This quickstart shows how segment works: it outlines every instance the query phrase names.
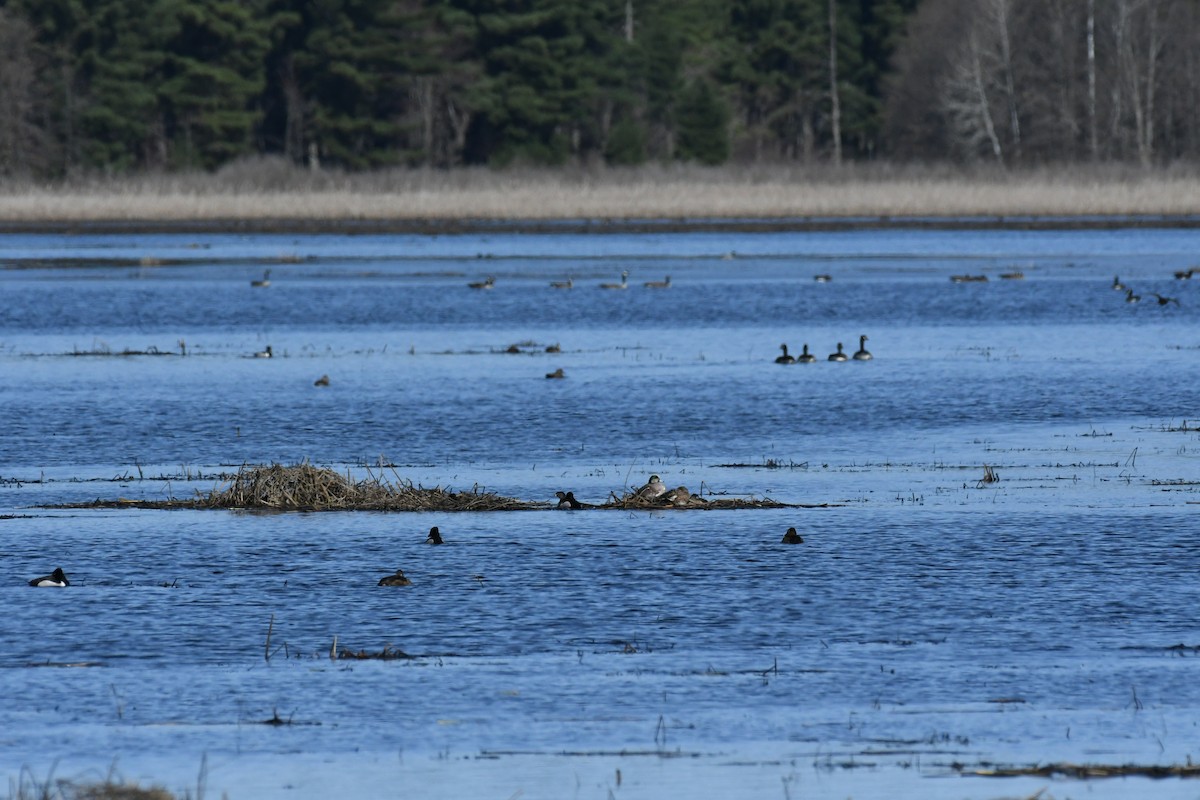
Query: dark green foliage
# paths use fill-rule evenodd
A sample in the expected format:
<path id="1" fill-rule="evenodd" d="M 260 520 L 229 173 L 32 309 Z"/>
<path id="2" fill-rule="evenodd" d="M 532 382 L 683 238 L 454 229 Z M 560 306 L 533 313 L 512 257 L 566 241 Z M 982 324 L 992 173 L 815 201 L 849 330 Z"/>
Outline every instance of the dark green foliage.
<path id="1" fill-rule="evenodd" d="M 606 163 L 617 166 L 630 166 L 643 163 L 646 159 L 646 148 L 644 132 L 633 120 L 626 118 L 616 124 L 610 132 L 604 153 Z"/>
<path id="2" fill-rule="evenodd" d="M 610 164 L 638 164 L 649 158 L 721 163 L 737 142 L 740 155 L 771 159 L 820 152 L 829 143 L 826 0 L 305 0 L 0 0 L 0 6 L 28 21 L 11 29 L 37 42 L 18 41 L 23 75 L 36 62 L 36 77 L 19 85 L 37 98 L 23 141 L 39 141 L 37 169 L 46 174 L 97 169 L 112 173 L 138 169 L 213 168 L 246 155 L 280 153 L 295 163 L 361 169 L 393 164 L 549 163 L 602 158 Z M 912 0 L 840 0 L 839 53 L 844 138 L 866 153 L 878 131 L 880 77 Z"/>
<path id="3" fill-rule="evenodd" d="M 729 114 L 727 107 L 705 79 L 697 79 L 685 89 L 679 105 L 679 125 L 677 157 L 682 160 L 694 160 L 706 165 L 722 164 L 729 157 L 730 147 L 728 130 Z"/>

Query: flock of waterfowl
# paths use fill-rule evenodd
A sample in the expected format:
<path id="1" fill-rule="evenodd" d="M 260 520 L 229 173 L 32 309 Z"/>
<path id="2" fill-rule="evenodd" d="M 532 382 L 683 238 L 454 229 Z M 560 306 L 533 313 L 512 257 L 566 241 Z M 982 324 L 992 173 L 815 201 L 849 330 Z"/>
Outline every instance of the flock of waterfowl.
<path id="1" fill-rule="evenodd" d="M 850 357 L 844 351 L 844 344 L 838 341 L 836 351 L 828 355 L 827 360 L 833 362 L 844 362 L 849 360 L 864 361 L 873 360 L 873 355 L 866 349 L 865 344 L 868 338 L 866 335 L 860 335 L 860 348 Z M 805 342 L 800 356 L 792 356 L 788 351 L 786 343 L 779 346 L 783 354 L 775 358 L 775 363 L 786 365 L 798 363 L 812 363 L 817 361 L 816 357 L 809 352 L 809 346 Z"/>
<path id="2" fill-rule="evenodd" d="M 1120 281 L 1119 276 L 1115 276 L 1111 285 L 1112 290 L 1125 291 L 1125 303 L 1138 303 L 1143 299 L 1141 295 L 1135 294 L 1133 290 Z M 1147 293 L 1157 299 L 1157 305 L 1163 306 L 1173 304 L 1179 307 L 1179 302 L 1177 298 L 1165 296 L 1154 292 Z M 1175 272 L 1176 279 L 1190 279 L 1195 270 L 1191 269 L 1184 271 L 1179 271 Z"/>
<path id="3" fill-rule="evenodd" d="M 628 279 L 630 274 L 628 270 L 621 271 L 619 282 L 603 282 L 598 284 L 598 288 L 608 290 L 626 290 L 629 286 Z M 495 287 L 495 276 L 487 276 L 484 280 L 469 282 L 468 287 L 472 289 L 483 290 L 489 290 Z M 549 283 L 550 288 L 562 290 L 572 290 L 575 286 L 573 276 L 568 275 L 567 280 L 556 280 Z M 652 289 L 665 289 L 671 287 L 671 279 L 669 275 L 662 280 L 650 280 L 643 283 L 644 287 Z"/>

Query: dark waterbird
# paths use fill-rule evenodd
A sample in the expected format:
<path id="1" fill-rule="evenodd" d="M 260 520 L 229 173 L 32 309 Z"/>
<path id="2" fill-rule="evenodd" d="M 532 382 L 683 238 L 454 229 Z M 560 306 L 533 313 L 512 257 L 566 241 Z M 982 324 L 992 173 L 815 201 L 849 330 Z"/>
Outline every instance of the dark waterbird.
<path id="1" fill-rule="evenodd" d="M 35 587 L 65 587 L 71 585 L 61 567 L 55 569 L 52 574 L 33 579 L 29 581 L 29 585 Z"/>
<path id="2" fill-rule="evenodd" d="M 399 569 L 392 575 L 386 576 L 378 582 L 378 586 L 412 586 L 412 581 L 404 575 L 403 571 Z"/>
<path id="3" fill-rule="evenodd" d="M 787 345 L 781 343 L 780 348 L 783 354 L 775 359 L 775 363 L 780 364 L 791 364 L 795 362 L 795 358 L 788 354 Z"/>
<path id="4" fill-rule="evenodd" d="M 803 538 L 799 535 L 794 527 L 789 527 L 783 537 L 780 543 L 791 544 L 798 544 L 803 543 Z"/>
<path id="5" fill-rule="evenodd" d="M 828 361 L 837 362 L 844 362 L 848 360 L 843 350 L 843 343 L 839 342 L 837 345 L 837 351 L 828 356 Z"/>
<path id="6" fill-rule="evenodd" d="M 439 530 L 438 526 L 432 526 L 425 541 L 426 544 L 436 545 L 440 545 L 444 543 Z"/>
<path id="7" fill-rule="evenodd" d="M 813 363 L 816 361 L 816 357 L 809 352 L 808 345 L 806 342 L 802 347 L 802 352 L 796 359 L 797 363 Z"/>
<path id="8" fill-rule="evenodd" d="M 558 508 L 564 508 L 579 509 L 584 508 L 584 504 L 577 500 L 572 492 L 557 491 L 555 494 L 558 499 Z"/>
<path id="9" fill-rule="evenodd" d="M 853 360 L 871 360 L 873 357 L 871 353 L 865 349 L 865 343 L 868 338 L 866 335 L 860 335 L 860 349 L 853 354 Z"/>

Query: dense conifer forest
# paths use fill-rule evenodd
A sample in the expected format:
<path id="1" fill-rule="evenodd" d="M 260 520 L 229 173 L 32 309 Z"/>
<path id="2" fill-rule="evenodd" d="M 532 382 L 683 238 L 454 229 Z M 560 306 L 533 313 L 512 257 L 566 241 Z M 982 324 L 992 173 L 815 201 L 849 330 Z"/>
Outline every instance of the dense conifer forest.
<path id="1" fill-rule="evenodd" d="M 1010 166 L 1098 162 L 1161 166 L 1200 158 L 1200 3 L 1187 0 L 0 0 L 0 175 L 36 179 L 214 169 L 245 158 L 276 155 L 298 165 L 356 171 L 399 166 L 428 167 L 589 164 L 634 165 L 648 162 L 841 164 L 848 162 L 982 162 Z"/>

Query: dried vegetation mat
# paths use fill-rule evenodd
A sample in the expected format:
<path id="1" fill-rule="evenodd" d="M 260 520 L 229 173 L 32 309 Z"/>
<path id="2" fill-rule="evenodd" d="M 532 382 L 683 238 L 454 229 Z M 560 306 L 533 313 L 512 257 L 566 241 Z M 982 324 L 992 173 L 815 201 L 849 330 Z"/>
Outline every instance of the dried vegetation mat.
<path id="1" fill-rule="evenodd" d="M 1183 765 L 1144 765 L 1130 764 L 1120 765 L 1076 764 L 1068 762 L 1055 763 L 1022 767 L 996 767 L 972 769 L 960 766 L 960 771 L 967 775 L 986 777 L 1018 777 L 1025 776 L 1048 777 L 1062 777 L 1078 779 L 1125 777 L 1167 778 L 1200 778 L 1200 765 L 1187 764 Z"/>
<path id="2" fill-rule="evenodd" d="M 122 498 L 55 505 L 54 508 L 104 508 L 189 509 L 198 510 L 215 509 L 278 511 L 420 511 L 453 512 L 540 510 L 550 508 L 550 503 L 521 500 L 479 490 L 456 492 L 441 487 L 427 488 L 418 486 L 394 473 L 391 479 L 367 469 L 367 477 L 359 480 L 329 468 L 302 463 L 288 466 L 278 464 L 245 466 L 218 488 L 190 499 L 140 500 Z M 608 500 L 599 504 L 575 503 L 574 508 L 633 510 L 692 509 L 714 510 L 829 507 L 829 503 L 793 504 L 770 499 L 698 496 L 681 486 L 653 498 L 638 491 L 618 495 L 611 492 Z"/>
<path id="3" fill-rule="evenodd" d="M 710 510 L 757 509 L 807 507 L 821 507 L 827 504 L 807 505 L 791 504 L 769 499 L 747 498 L 706 498 L 693 494 L 683 485 L 657 496 L 647 496 L 638 492 L 625 493 L 619 497 L 613 492 L 607 501 L 596 508 L 642 510 L 669 509 L 699 509 Z"/>
<path id="4" fill-rule="evenodd" d="M 189 500 L 142 501 L 121 499 L 114 501 L 95 500 L 65 507 L 110 508 L 203 509 L 250 509 L 292 511 L 483 511 L 528 510 L 548 507 L 546 503 L 532 503 L 483 491 L 455 492 L 441 487 L 423 488 L 397 476 L 392 480 L 369 472 L 366 478 L 358 480 L 330 469 L 304 463 L 296 465 L 245 466 L 221 487 Z"/>

